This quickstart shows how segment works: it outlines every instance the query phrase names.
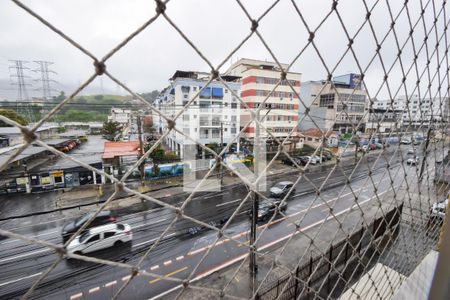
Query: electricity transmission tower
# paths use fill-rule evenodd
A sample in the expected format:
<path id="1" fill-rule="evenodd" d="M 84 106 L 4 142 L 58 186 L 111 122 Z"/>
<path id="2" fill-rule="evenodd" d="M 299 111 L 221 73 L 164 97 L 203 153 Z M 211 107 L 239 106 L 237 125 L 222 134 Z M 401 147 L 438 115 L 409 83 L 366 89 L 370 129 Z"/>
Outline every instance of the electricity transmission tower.
<path id="1" fill-rule="evenodd" d="M 40 73 L 40 78 L 35 80 L 41 82 L 42 87 L 37 89 L 42 91 L 42 98 L 46 101 L 51 99 L 52 97 L 52 93 L 53 89 L 51 87 L 51 82 L 55 83 L 57 81 L 50 79 L 49 73 L 58 74 L 54 71 L 49 69 L 49 66 L 53 64 L 53 62 L 47 61 L 34 61 L 38 66 L 38 68 L 33 70 L 35 72 Z"/>
<path id="2" fill-rule="evenodd" d="M 24 71 L 31 70 L 25 65 L 29 63 L 28 61 L 20 60 L 10 60 L 11 65 L 9 68 L 10 72 L 11 84 L 18 87 L 18 95 L 16 108 L 17 112 L 21 114 L 30 121 L 34 122 L 34 117 L 32 112 L 30 100 L 27 89 L 27 86 L 32 86 L 28 81 L 30 76 L 26 75 Z"/>
<path id="3" fill-rule="evenodd" d="M 22 60 L 10 60 L 12 65 L 9 67 L 12 84 L 18 86 L 18 95 L 17 102 L 29 102 L 29 96 L 27 91 L 27 87 L 32 85 L 26 82 L 31 77 L 24 74 L 24 70 L 30 70 L 26 65 L 30 62 Z"/>

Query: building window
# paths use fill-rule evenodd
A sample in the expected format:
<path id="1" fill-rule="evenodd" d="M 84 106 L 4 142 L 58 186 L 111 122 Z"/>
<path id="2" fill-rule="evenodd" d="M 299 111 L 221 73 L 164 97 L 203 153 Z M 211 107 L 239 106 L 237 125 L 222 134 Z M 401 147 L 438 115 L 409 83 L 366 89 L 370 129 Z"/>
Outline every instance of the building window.
<path id="1" fill-rule="evenodd" d="M 188 95 L 186 94 L 183 95 L 184 99 L 188 99 Z"/>
<path id="2" fill-rule="evenodd" d="M 184 114 L 183 117 L 183 121 L 189 121 L 189 115 L 188 114 Z"/>
<path id="3" fill-rule="evenodd" d="M 190 129 L 188 128 L 183 128 L 183 132 L 185 135 L 189 135 L 190 133 Z"/>
<path id="4" fill-rule="evenodd" d="M 231 129 L 231 134 L 236 134 L 236 129 L 237 128 L 233 127 Z"/>
<path id="5" fill-rule="evenodd" d="M 225 107 L 228 107 L 228 103 L 226 101 L 224 104 Z"/>
<path id="6" fill-rule="evenodd" d="M 231 103 L 231 108 L 233 109 L 237 109 L 237 103 Z"/>
<path id="7" fill-rule="evenodd" d="M 228 130 L 228 128 L 225 127 L 224 130 L 226 133 Z"/>
<path id="8" fill-rule="evenodd" d="M 195 86 L 193 86 L 193 91 L 197 91 L 197 87 Z"/>
<path id="9" fill-rule="evenodd" d="M 325 95 L 320 95 L 320 102 L 319 106 L 322 107 L 326 107 L 329 109 L 333 109 L 334 107 L 334 103 L 335 95 L 333 94 L 323 94 Z"/>
<path id="10" fill-rule="evenodd" d="M 236 115 L 232 115 L 231 118 L 231 122 L 237 122 L 237 116 Z"/>
<path id="11" fill-rule="evenodd" d="M 228 89 L 225 89 L 225 93 L 228 93 Z"/>

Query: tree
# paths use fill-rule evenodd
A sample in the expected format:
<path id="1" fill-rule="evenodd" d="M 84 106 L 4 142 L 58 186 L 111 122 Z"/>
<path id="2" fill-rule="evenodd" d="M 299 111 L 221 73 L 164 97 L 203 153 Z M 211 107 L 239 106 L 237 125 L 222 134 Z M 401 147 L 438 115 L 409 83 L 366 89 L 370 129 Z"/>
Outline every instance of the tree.
<path id="1" fill-rule="evenodd" d="M 108 122 L 104 122 L 103 125 L 102 133 L 106 139 L 112 141 L 117 140 L 117 137 L 121 134 L 122 130 L 122 126 L 120 123 L 113 121 L 106 121 Z"/>
<path id="2" fill-rule="evenodd" d="M 21 125 L 25 126 L 28 125 L 28 121 L 22 116 L 13 110 L 7 109 L 0 109 L 0 115 L 4 116 L 16 122 Z M 2 121 L 0 121 L 0 127 L 12 127 L 11 125 L 7 124 Z"/>
<path id="3" fill-rule="evenodd" d="M 154 90 L 148 93 L 146 93 L 138 94 L 147 101 L 151 103 L 157 98 L 160 93 L 158 90 Z"/>
<path id="4" fill-rule="evenodd" d="M 60 94 L 56 97 L 54 97 L 54 101 L 58 103 L 62 102 L 66 97 L 64 91 L 60 91 Z"/>
<path id="5" fill-rule="evenodd" d="M 150 153 L 149 157 L 152 158 L 153 162 L 161 162 L 165 160 L 166 158 L 165 150 L 163 149 L 161 145 L 159 145 Z M 147 152 L 152 146 L 152 144 L 148 144 L 150 145 L 147 145 L 146 150 Z"/>
<path id="6" fill-rule="evenodd" d="M 80 97 L 77 99 L 76 98 L 76 103 L 86 104 L 88 102 L 87 99 L 82 96 Z"/>

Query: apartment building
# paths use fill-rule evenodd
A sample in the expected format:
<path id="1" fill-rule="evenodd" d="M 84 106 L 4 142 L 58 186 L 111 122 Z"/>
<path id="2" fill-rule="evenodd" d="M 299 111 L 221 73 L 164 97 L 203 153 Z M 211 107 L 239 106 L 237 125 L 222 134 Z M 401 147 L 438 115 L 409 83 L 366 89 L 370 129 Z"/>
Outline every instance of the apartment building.
<path id="1" fill-rule="evenodd" d="M 240 106 L 237 99 L 233 95 L 229 88 L 239 95 L 241 90 L 240 78 L 235 76 L 221 76 L 227 82 L 228 88 L 218 80 L 214 80 L 206 87 L 210 74 L 206 73 L 189 71 L 176 71 L 170 79 L 170 85 L 164 89 L 154 104 L 163 113 L 172 119 L 204 86 L 204 89 L 194 101 L 183 113 L 176 121 L 176 128 L 180 130 L 186 135 L 192 138 L 192 140 L 175 131 L 171 131 L 165 140 L 166 144 L 182 158 L 184 157 L 184 145 L 195 145 L 194 140 L 205 145 L 217 143 L 226 145 L 232 141 L 239 131 L 240 113 Z M 157 114 L 153 114 L 156 126 L 160 134 L 163 133 L 167 125 L 166 121 Z"/>
<path id="2" fill-rule="evenodd" d="M 283 138 L 287 137 L 292 130 L 297 125 L 298 117 L 299 100 L 288 84 L 289 81 L 298 94 L 300 92 L 301 78 L 301 73 L 287 72 L 286 80 L 283 81 L 277 86 L 282 71 L 276 63 L 244 58 L 231 65 L 225 74 L 241 77 L 242 87 L 241 98 L 247 104 L 250 109 L 257 109 L 261 104 L 268 97 L 264 107 L 260 112 L 261 123 L 276 137 Z M 251 119 L 251 115 L 247 108 L 241 107 L 240 126 L 242 129 Z M 255 124 L 252 122 L 245 132 L 245 138 L 249 139 L 253 139 L 255 134 Z M 260 130 L 260 137 L 267 138 L 269 134 L 264 130 Z M 283 70 L 287 69 L 288 64 L 281 64 Z"/>
<path id="3" fill-rule="evenodd" d="M 332 130 L 342 133 L 347 133 L 352 132 L 353 126 L 357 126 L 359 131 L 364 131 L 365 127 L 365 112 L 368 106 L 368 99 L 367 94 L 358 74 L 351 73 L 340 76 L 334 77 L 331 82 L 327 81 L 309 81 L 302 84 L 301 97 L 307 107 L 310 107 L 309 116 L 305 116 L 305 108 L 301 105 L 299 111 L 300 122 L 298 127 L 303 131 L 308 129 L 317 127 L 324 131 Z"/>
<path id="4" fill-rule="evenodd" d="M 401 128 L 402 124 L 402 120 L 401 118 L 403 111 L 399 110 L 393 110 L 388 108 L 380 108 L 369 109 L 365 129 L 366 134 L 386 135 L 398 132 Z M 379 106 L 384 107 L 384 105 Z"/>
<path id="5" fill-rule="evenodd" d="M 398 110 L 402 111 L 402 119 L 404 126 L 428 126 L 431 121 L 438 122 L 442 121 L 449 122 L 449 108 L 450 98 L 424 98 L 420 99 L 418 95 L 411 95 L 409 98 L 403 95 L 396 98 L 392 104 L 394 110 Z"/>

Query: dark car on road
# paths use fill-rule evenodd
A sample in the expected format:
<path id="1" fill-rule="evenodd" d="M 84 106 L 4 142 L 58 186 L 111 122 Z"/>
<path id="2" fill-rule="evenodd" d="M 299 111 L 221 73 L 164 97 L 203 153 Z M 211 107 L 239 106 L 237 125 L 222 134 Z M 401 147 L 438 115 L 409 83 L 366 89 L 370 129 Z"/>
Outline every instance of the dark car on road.
<path id="1" fill-rule="evenodd" d="M 80 229 L 94 214 L 93 213 L 89 213 L 82 216 L 71 222 L 64 225 L 62 231 L 62 235 L 63 243 L 70 239 L 70 237 Z M 117 218 L 114 216 L 112 211 L 101 211 L 92 221 L 87 227 L 86 230 L 90 228 L 111 223 L 116 222 Z"/>
<path id="2" fill-rule="evenodd" d="M 292 157 L 292 159 L 288 158 L 283 159 L 282 162 L 283 164 L 291 166 L 295 166 L 294 161 L 298 166 L 305 165 L 306 163 L 305 161 L 298 157 Z"/>
<path id="3" fill-rule="evenodd" d="M 270 197 L 275 198 L 282 198 L 290 191 L 294 184 L 293 182 L 289 181 L 282 181 L 275 184 L 275 185 L 270 188 Z M 291 195 L 293 195 L 295 192 L 295 187 L 290 194 Z"/>
<path id="4" fill-rule="evenodd" d="M 282 205 L 281 203 L 281 199 L 270 199 L 262 201 L 259 203 L 257 221 L 259 222 L 263 222 L 268 220 L 275 214 L 277 206 L 280 209 L 278 210 L 282 212 L 286 211 L 287 207 L 287 202 L 285 201 Z"/>

